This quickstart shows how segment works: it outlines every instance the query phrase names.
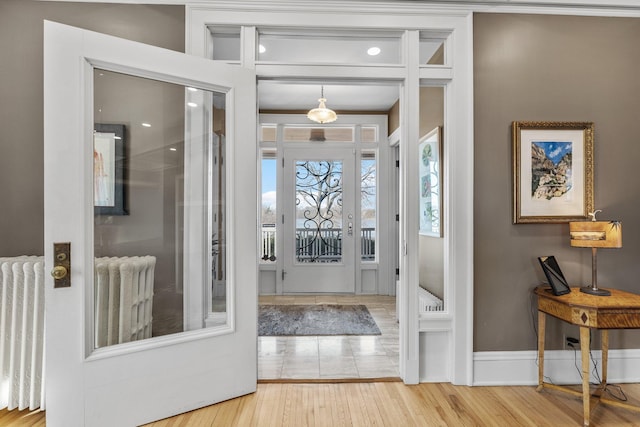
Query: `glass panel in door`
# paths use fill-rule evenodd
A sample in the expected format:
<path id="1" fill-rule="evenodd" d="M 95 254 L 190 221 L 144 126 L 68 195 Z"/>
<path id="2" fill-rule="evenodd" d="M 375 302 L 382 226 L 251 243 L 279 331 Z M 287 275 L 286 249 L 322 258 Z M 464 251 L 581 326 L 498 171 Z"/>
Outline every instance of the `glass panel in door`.
<path id="1" fill-rule="evenodd" d="M 224 109 L 225 95 L 175 84 L 103 70 L 97 68 L 94 72 L 94 239 L 95 270 L 94 275 L 94 339 L 96 348 L 191 330 L 226 322 L 225 250 L 225 187 L 223 158 L 225 149 Z M 185 221 L 185 206 L 200 205 L 207 218 L 207 232 L 202 234 L 201 246 L 210 248 L 201 260 L 211 276 L 199 286 L 199 291 L 210 304 L 197 314 L 190 313 L 184 297 Z M 205 191 L 197 198 L 185 201 L 185 117 L 185 106 L 189 113 L 211 116 L 212 130 L 196 148 L 199 156 L 206 159 L 204 175 L 200 177 Z M 218 314 L 217 322 L 210 321 L 213 313 Z"/>
<path id="2" fill-rule="evenodd" d="M 317 263 L 342 262 L 343 213 L 342 209 L 343 179 L 343 166 L 342 161 L 320 160 L 296 160 L 295 184 L 296 224 L 296 263 Z"/>

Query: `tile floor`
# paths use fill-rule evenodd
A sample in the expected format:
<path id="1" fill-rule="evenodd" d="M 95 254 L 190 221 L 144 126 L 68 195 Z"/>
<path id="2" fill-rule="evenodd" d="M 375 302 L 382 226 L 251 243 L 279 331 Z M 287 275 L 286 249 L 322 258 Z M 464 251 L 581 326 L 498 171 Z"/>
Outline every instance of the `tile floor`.
<path id="1" fill-rule="evenodd" d="M 295 337 L 258 337 L 258 379 L 316 379 L 375 378 L 398 377 L 399 347 L 395 297 L 363 295 L 305 295 L 303 296 L 259 296 L 260 304 L 365 304 L 383 335 L 372 336 L 317 336 Z"/>

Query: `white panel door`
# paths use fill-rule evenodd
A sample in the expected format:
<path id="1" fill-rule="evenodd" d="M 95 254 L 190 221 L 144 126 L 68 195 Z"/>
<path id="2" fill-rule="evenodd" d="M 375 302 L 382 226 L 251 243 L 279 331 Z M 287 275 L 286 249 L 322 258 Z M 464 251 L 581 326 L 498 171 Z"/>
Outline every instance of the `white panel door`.
<path id="1" fill-rule="evenodd" d="M 355 242 L 358 238 L 355 234 L 356 227 L 354 167 L 355 159 L 354 149 L 287 148 L 284 152 L 284 239 L 283 288 L 285 293 L 355 293 Z"/>
<path id="2" fill-rule="evenodd" d="M 134 426 L 256 391 L 257 377 L 257 208 L 256 91 L 253 71 L 55 23 L 45 22 L 44 43 L 45 262 L 49 271 L 54 267 L 54 242 L 71 242 L 70 287 L 55 287 L 53 276 L 46 279 L 46 419 L 48 426 Z"/>

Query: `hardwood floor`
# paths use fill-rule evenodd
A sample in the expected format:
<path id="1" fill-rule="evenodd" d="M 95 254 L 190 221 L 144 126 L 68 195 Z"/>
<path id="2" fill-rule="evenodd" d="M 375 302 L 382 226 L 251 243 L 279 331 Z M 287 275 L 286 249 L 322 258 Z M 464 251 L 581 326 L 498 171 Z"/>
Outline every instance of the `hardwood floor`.
<path id="1" fill-rule="evenodd" d="M 149 424 L 146 427 L 261 426 L 356 426 L 458 426 L 462 427 L 475 426 L 552 426 L 557 427 L 582 425 L 581 399 L 553 390 L 536 391 L 534 386 L 494 387 L 471 387 L 432 383 L 407 386 L 400 382 L 371 382 L 367 383 L 277 383 L 259 384 L 255 393 Z M 599 405 L 592 411 L 591 426 L 640 426 L 640 413 L 605 405 Z M 30 413 L 0 411 L 0 426 L 44 426 L 44 412 Z M 632 402 L 640 404 L 640 384 L 625 384 L 621 387 Z"/>
<path id="2" fill-rule="evenodd" d="M 564 393 L 546 390 L 538 393 L 533 386 L 511 387 L 476 387 L 454 386 L 448 383 L 407 386 L 400 382 L 373 382 L 368 383 L 318 384 L 259 384 L 257 393 L 225 402 L 147 425 L 148 427 L 201 426 L 443 426 L 451 427 L 486 426 L 582 426 L 582 411 L 581 400 Z M 591 426 L 640 426 L 640 413 L 599 404 L 592 413 Z M 628 384 L 623 387 L 627 395 L 640 396 L 640 384 Z"/>

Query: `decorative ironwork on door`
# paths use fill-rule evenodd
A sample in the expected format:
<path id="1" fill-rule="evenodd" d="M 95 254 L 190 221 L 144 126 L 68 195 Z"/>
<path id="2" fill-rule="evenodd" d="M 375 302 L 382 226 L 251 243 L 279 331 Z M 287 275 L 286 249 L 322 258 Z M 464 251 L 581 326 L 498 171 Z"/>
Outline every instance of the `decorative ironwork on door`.
<path id="1" fill-rule="evenodd" d="M 325 263 L 342 261 L 342 220 L 343 166 L 342 161 L 329 161 L 325 160 L 315 161 L 298 160 L 296 164 L 296 259 L 297 263 Z"/>

